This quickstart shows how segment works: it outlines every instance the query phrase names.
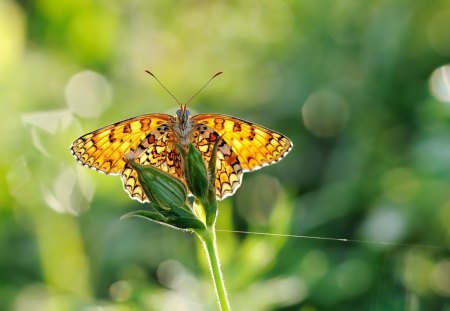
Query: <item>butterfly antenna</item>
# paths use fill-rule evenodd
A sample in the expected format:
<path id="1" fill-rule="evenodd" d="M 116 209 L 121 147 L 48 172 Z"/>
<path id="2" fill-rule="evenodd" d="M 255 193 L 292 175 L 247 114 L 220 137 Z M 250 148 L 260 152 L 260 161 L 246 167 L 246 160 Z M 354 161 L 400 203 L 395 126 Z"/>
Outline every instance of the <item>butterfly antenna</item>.
<path id="1" fill-rule="evenodd" d="M 166 88 L 163 84 L 153 73 L 148 70 L 145 70 L 145 72 L 152 76 L 172 97 L 179 105 L 180 103 L 180 101 Z"/>
<path id="2" fill-rule="evenodd" d="M 186 104 L 190 103 L 190 101 L 198 95 L 212 80 L 216 77 L 223 73 L 221 70 L 220 72 L 218 72 L 209 79 L 204 86 L 199 89 L 187 102 Z"/>

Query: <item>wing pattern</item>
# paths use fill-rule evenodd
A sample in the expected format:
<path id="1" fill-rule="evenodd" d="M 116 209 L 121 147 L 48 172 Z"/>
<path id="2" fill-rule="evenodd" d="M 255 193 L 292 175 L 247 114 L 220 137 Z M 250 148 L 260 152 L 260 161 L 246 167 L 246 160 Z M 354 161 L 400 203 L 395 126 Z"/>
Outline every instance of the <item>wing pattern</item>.
<path id="1" fill-rule="evenodd" d="M 75 158 L 83 165 L 93 169 L 98 170 L 106 174 L 117 174 L 122 171 L 126 163 L 123 157 L 128 151 L 134 151 L 141 142 L 154 128 L 173 120 L 172 116 L 165 114 L 148 114 L 129 119 L 104 127 L 80 137 L 74 141 L 71 147 L 71 151 Z"/>
<path id="2" fill-rule="evenodd" d="M 260 125 L 230 116 L 218 114 L 200 114 L 193 117 L 193 122 L 205 125 L 214 130 L 230 147 L 232 151 L 236 154 L 243 171 L 252 171 L 279 161 L 292 149 L 292 143 L 288 138 L 281 134 L 266 128 Z"/>
<path id="3" fill-rule="evenodd" d="M 104 127 L 80 137 L 71 145 L 71 151 L 75 158 L 83 165 L 107 174 L 120 174 L 125 191 L 134 199 L 143 202 L 149 202 L 137 178 L 137 174 L 123 158 L 131 154 L 136 162 L 145 165 L 150 165 L 170 174 L 186 184 L 183 169 L 183 160 L 175 144 L 180 143 L 173 133 L 174 127 L 179 126 L 179 122 L 176 118 L 166 114 L 148 114 L 129 119 Z M 193 117 L 188 121 L 192 129 L 189 133 L 187 140 L 183 140 L 183 144 L 193 142 L 195 146 L 201 153 L 205 163 L 209 163 L 214 145 L 219 138 L 216 163 L 216 177 L 215 183 L 217 199 L 223 199 L 233 194 L 241 185 L 243 172 L 251 171 L 276 162 L 283 158 L 292 148 L 292 142 L 283 135 L 259 125 L 237 118 L 220 114 L 201 114 Z"/>
<path id="4" fill-rule="evenodd" d="M 173 134 L 170 128 L 167 124 L 159 126 L 149 133 L 145 138 L 138 146 L 134 152 L 134 158 L 138 163 L 155 167 L 179 179 L 185 183 L 182 167 L 182 159 L 175 145 Z M 124 188 L 132 198 L 142 202 L 147 202 L 149 201 L 140 184 L 136 172 L 127 162 L 121 174 L 122 181 Z"/>
<path id="5" fill-rule="evenodd" d="M 216 167 L 216 176 L 215 185 L 217 198 L 221 200 L 233 194 L 239 187 L 241 183 L 243 171 L 237 156 L 230 146 L 222 139 L 219 143 L 217 150 Z M 220 135 L 210 127 L 203 124 L 197 124 L 193 133 L 193 142 L 195 146 L 200 152 L 207 165 L 209 163 L 212 153 L 213 147 Z"/>

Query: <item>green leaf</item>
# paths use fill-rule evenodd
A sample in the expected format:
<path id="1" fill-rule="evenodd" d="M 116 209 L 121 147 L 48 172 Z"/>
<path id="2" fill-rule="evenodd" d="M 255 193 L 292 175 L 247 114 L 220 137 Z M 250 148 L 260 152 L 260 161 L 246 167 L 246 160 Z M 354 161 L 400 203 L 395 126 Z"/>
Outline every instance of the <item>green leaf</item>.
<path id="1" fill-rule="evenodd" d="M 166 224 L 167 218 L 160 214 L 161 213 L 150 211 L 146 211 L 140 210 L 142 211 L 135 211 L 128 213 L 124 215 L 120 218 L 121 220 L 129 218 L 134 217 L 144 218 L 161 224 Z"/>
<path id="2" fill-rule="evenodd" d="M 194 216 L 195 217 L 180 217 L 176 215 L 165 216 L 157 212 L 150 211 L 146 211 L 140 210 L 142 211 L 136 211 L 128 213 L 122 216 L 121 219 L 124 219 L 134 217 L 142 218 L 162 225 L 166 225 L 172 227 L 180 229 L 190 229 L 197 230 L 206 228 L 204 224 Z"/>
<path id="3" fill-rule="evenodd" d="M 195 230 L 202 229 L 206 229 L 206 228 L 205 224 L 194 216 L 195 217 L 177 217 L 169 218 L 167 223 L 175 227 L 182 229 L 191 229 Z"/>

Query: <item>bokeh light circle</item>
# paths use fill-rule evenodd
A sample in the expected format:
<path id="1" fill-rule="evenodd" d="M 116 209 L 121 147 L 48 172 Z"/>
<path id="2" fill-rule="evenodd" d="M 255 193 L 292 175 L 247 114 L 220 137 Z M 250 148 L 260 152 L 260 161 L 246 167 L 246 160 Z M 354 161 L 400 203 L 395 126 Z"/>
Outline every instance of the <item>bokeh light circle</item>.
<path id="1" fill-rule="evenodd" d="M 157 276 L 160 283 L 168 288 L 178 288 L 181 284 L 185 278 L 186 272 L 182 264 L 177 261 L 173 260 L 166 260 L 159 265 L 157 272 Z"/>
<path id="2" fill-rule="evenodd" d="M 346 100 L 336 93 L 324 90 L 321 90 L 310 95 L 307 99 L 302 108 L 302 115 L 305 126 L 310 132 L 319 137 L 333 137 L 339 134 L 344 129 L 348 122 L 350 114 L 350 109 Z"/>
<path id="3" fill-rule="evenodd" d="M 66 100 L 68 105 L 72 111 L 82 117 L 91 118 L 98 117 L 111 105 L 112 99 L 112 90 L 108 81 L 100 74 L 91 70 L 87 70 L 75 74 L 70 79 L 66 87 L 65 92 Z"/>
<path id="4" fill-rule="evenodd" d="M 434 98 L 439 101 L 446 103 L 450 103 L 450 65 L 444 65 L 434 70 L 430 78 L 429 85 L 430 91 Z"/>
<path id="5" fill-rule="evenodd" d="M 133 290 L 131 285 L 128 281 L 122 280 L 114 282 L 110 287 L 109 290 L 111 298 L 116 301 L 121 302 L 126 301 L 131 298 L 132 290 Z"/>

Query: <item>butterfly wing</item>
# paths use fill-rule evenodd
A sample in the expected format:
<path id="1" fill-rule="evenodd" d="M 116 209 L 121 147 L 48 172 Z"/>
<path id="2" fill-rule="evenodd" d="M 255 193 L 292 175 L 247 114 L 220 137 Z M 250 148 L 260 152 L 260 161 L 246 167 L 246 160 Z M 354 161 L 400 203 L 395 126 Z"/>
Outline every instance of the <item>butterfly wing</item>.
<path id="1" fill-rule="evenodd" d="M 73 154 L 81 164 L 108 174 L 121 174 L 123 185 L 131 198 L 144 202 L 148 200 L 138 180 L 136 172 L 128 165 L 124 159 L 125 154 L 133 152 L 135 160 L 144 165 L 152 165 L 185 182 L 182 166 L 182 159 L 175 145 L 175 140 L 169 125 L 175 123 L 175 118 L 166 114 L 149 114 L 128 119 L 102 128 L 81 137 L 72 144 L 71 149 Z M 200 114 L 192 118 L 192 141 L 207 163 L 210 159 L 214 143 L 222 136 L 218 146 L 215 184 L 217 198 L 222 199 L 233 194 L 241 184 L 243 172 L 257 169 L 263 166 L 271 164 L 283 158 L 292 149 L 292 143 L 286 136 L 253 123 L 226 115 L 216 114 Z"/>
<path id="2" fill-rule="evenodd" d="M 217 148 L 216 167 L 216 179 L 215 181 L 216 197 L 221 200 L 233 194 L 239 187 L 241 183 L 243 171 L 237 156 L 229 145 L 222 139 L 218 144 Z M 193 142 L 195 146 L 200 152 L 206 163 L 209 163 L 215 143 L 219 137 L 221 136 L 210 127 L 204 124 L 199 124 L 194 127 L 193 134 Z"/>
<path id="3" fill-rule="evenodd" d="M 222 137 L 223 141 L 225 141 L 236 155 L 241 167 L 244 172 L 258 169 L 264 166 L 272 164 L 282 159 L 292 148 L 293 144 L 286 136 L 257 124 L 226 115 L 218 114 L 200 114 L 192 117 L 192 122 L 198 126 L 203 124 Z"/>
<path id="4" fill-rule="evenodd" d="M 134 161 L 135 161 L 143 165 L 150 165 L 172 175 L 184 182 L 184 176 L 182 168 L 182 159 L 175 144 L 175 140 L 169 126 L 165 124 L 163 124 L 150 132 L 141 142 L 134 151 Z M 141 202 L 147 202 L 149 201 L 142 188 L 139 182 L 136 172 L 127 162 L 121 174 L 122 181 L 124 188 L 128 193 L 132 199 L 135 199 Z"/>
<path id="5" fill-rule="evenodd" d="M 135 117 L 112 124 L 82 136 L 73 142 L 71 147 L 71 151 L 75 158 L 83 165 L 93 169 L 98 170 L 106 174 L 119 174 L 124 168 L 126 163 L 123 156 L 130 151 L 134 151 L 141 142 L 151 131 L 161 125 L 173 120 L 172 116 L 165 114 L 148 114 Z"/>

